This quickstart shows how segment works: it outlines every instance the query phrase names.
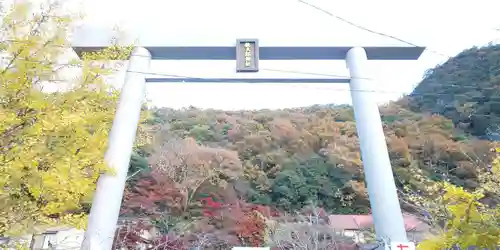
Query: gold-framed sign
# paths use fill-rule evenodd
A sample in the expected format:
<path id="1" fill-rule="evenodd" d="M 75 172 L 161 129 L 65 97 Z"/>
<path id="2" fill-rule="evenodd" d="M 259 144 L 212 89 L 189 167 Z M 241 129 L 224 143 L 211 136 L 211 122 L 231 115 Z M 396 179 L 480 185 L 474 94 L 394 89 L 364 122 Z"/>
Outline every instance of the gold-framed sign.
<path id="1" fill-rule="evenodd" d="M 258 62 L 259 64 L 259 52 L 258 39 L 237 39 L 236 44 L 236 72 L 259 72 Z"/>

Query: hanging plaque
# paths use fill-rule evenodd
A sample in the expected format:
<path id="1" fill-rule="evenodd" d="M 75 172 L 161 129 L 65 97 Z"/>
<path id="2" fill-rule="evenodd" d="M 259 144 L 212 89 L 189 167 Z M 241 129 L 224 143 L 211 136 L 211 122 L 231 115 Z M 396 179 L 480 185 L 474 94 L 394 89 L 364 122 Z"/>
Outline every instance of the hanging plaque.
<path id="1" fill-rule="evenodd" d="M 238 39 L 236 45 L 236 58 L 237 64 L 236 66 L 237 72 L 258 72 L 259 70 L 258 66 L 259 58 L 259 54 L 258 39 Z"/>

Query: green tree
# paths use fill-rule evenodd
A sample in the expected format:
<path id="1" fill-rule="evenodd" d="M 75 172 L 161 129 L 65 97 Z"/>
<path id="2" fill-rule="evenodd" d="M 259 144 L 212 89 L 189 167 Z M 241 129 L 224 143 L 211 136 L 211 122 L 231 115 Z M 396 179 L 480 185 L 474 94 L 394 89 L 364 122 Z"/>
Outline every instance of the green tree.
<path id="1" fill-rule="evenodd" d="M 329 164 L 326 160 L 320 157 L 313 157 L 305 161 L 296 161 L 285 164 L 282 170 L 276 176 L 272 183 L 270 197 L 273 203 L 279 207 L 291 211 L 296 211 L 301 209 L 307 205 L 313 204 L 326 210 L 333 213 L 349 213 L 358 212 L 355 203 L 355 194 L 349 192 L 349 186 L 351 175 L 342 169 Z"/>
<path id="2" fill-rule="evenodd" d="M 4 62 L 0 69 L 0 186 L 5 187 L 0 190 L 0 235 L 17 235 L 55 225 L 69 225 L 81 228 L 85 226 L 87 213 L 84 204 L 91 200 L 99 173 L 108 170 L 103 160 L 116 103 L 118 92 L 107 85 L 104 76 L 113 73 L 116 68 L 110 60 L 126 60 L 132 47 L 123 47 L 115 44 L 103 50 L 81 55 L 80 59 L 62 63 L 71 47 L 67 38 L 73 18 L 72 14 L 60 14 L 61 6 L 53 4 L 37 9 L 27 1 L 19 1 L 2 16 L 0 50 L 0 54 Z M 63 70 L 77 68 L 83 75 L 67 80 L 61 80 Z M 41 91 L 49 83 L 56 86 L 59 91 L 53 92 Z"/>
<path id="3" fill-rule="evenodd" d="M 499 98 L 500 91 L 498 87 L 500 80 L 500 44 L 481 47 L 474 47 L 466 50 L 433 69 L 429 70 L 410 96 L 408 105 L 414 110 L 420 112 L 430 112 L 440 114 L 454 121 L 454 123 L 473 135 L 487 137 L 498 141 L 498 129 L 497 125 L 500 121 Z"/>
<path id="4" fill-rule="evenodd" d="M 128 173 L 128 176 L 127 181 L 128 185 L 134 185 L 138 179 L 142 176 L 141 175 L 149 173 L 151 169 L 148 164 L 148 162 L 146 158 L 138 153 L 134 152 L 131 156 Z"/>

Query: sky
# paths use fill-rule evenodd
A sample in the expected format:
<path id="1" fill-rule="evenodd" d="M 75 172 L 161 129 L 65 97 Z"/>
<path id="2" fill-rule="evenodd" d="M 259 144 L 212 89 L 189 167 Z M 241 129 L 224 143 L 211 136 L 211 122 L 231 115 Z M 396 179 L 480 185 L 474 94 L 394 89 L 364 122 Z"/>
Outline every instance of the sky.
<path id="1" fill-rule="evenodd" d="M 80 45 L 101 45 L 110 39 L 112 27 L 119 26 L 126 39 L 138 41 L 138 45 L 175 46 L 231 46 L 239 38 L 258 38 L 261 46 L 410 46 L 400 42 L 356 28 L 296 0 L 254 0 L 250 1 L 236 0 L 145 0 L 137 1 L 99 0 L 84 0 L 81 8 L 86 15 L 82 30 L 74 38 L 74 43 Z M 500 6 L 500 1 L 490 0 L 465 1 L 442 0 L 438 1 L 362 0 L 336 1 L 332 0 L 306 0 L 310 3 L 352 22 L 372 30 L 402 39 L 428 48 L 417 61 L 369 61 L 369 75 L 374 81 L 378 103 L 383 104 L 411 91 L 422 78 L 425 71 L 445 61 L 448 56 L 453 56 L 465 49 L 500 41 L 500 19 L 497 12 Z M 147 83 L 147 98 L 154 106 L 178 108 L 190 106 L 230 110 L 241 109 L 273 109 L 306 106 L 315 104 L 350 103 L 348 84 L 304 84 L 196 83 Z M 219 78 L 240 77 L 281 77 L 285 78 L 302 77 L 312 77 L 309 73 L 349 76 L 344 61 L 260 61 L 260 67 L 266 69 L 256 73 L 235 73 L 235 61 L 155 61 L 151 65 L 150 72 L 197 77 L 215 77 Z M 303 72 L 299 74 L 274 72 L 277 70 Z M 115 84 L 119 87 L 123 80 L 118 80 Z"/>

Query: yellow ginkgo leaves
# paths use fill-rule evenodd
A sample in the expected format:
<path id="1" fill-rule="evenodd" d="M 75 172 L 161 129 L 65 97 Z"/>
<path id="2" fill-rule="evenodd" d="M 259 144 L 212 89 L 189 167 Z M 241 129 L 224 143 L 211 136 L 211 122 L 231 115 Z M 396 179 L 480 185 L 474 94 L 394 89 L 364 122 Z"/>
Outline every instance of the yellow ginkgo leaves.
<path id="1" fill-rule="evenodd" d="M 68 63 L 61 63 L 71 49 L 67 40 L 72 20 L 71 15 L 62 15 L 52 6 L 41 11 L 27 1 L 19 1 L 3 18 L 0 28 L 0 57 L 2 61 L 0 68 L 0 182 L 3 187 L 0 191 L 0 235 L 15 235 L 41 230 L 45 227 L 65 225 L 77 227 L 84 227 L 86 220 L 87 203 L 92 195 L 99 173 L 108 170 L 103 160 L 109 131 L 111 127 L 118 95 L 105 81 L 105 77 L 115 71 L 110 61 L 127 59 L 131 50 L 130 46 L 124 47 L 115 45 L 100 51 L 84 54 Z M 69 68 L 78 70 L 82 75 L 60 79 L 61 71 Z M 59 91 L 43 91 L 48 82 Z"/>

